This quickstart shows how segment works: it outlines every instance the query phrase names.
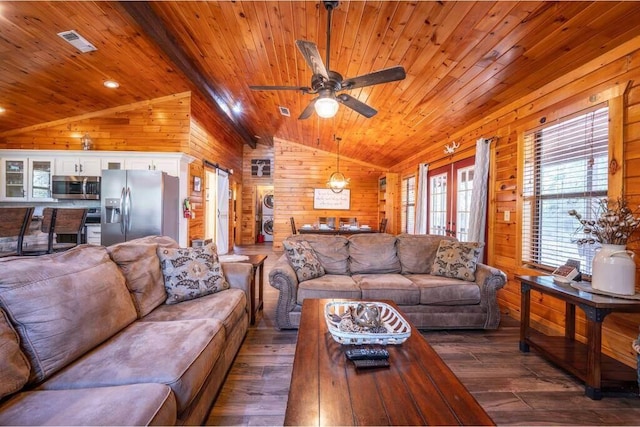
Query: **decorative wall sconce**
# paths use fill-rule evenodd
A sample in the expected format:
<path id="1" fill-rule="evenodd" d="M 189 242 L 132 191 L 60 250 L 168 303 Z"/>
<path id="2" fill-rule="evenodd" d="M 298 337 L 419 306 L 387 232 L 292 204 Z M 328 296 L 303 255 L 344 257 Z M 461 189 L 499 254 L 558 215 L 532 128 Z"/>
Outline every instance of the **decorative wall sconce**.
<path id="1" fill-rule="evenodd" d="M 456 143 L 454 140 L 451 144 L 452 145 L 446 144 L 445 146 L 444 153 L 447 154 L 451 155 L 460 147 L 460 143 Z"/>
<path id="2" fill-rule="evenodd" d="M 86 132 L 81 139 L 82 147 L 83 150 L 91 150 L 93 147 L 93 142 L 91 138 L 88 133 L 89 132 Z"/>

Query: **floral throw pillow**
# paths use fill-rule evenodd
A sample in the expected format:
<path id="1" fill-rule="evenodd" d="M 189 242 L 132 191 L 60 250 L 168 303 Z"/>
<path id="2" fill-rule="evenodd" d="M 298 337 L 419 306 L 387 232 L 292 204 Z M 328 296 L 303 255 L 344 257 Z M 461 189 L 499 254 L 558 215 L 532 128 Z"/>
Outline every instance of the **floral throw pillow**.
<path id="1" fill-rule="evenodd" d="M 439 245 L 431 270 L 431 274 L 469 281 L 475 281 L 475 274 L 478 257 L 484 245 L 482 243 L 442 240 Z"/>
<path id="2" fill-rule="evenodd" d="M 217 253 L 215 244 L 211 244 L 204 247 L 196 248 L 170 248 L 158 247 L 157 252 L 160 261 L 164 279 L 164 283 L 167 294 L 166 304 L 172 304 L 197 298 L 223 290 L 228 289 L 229 285 L 224 277 Z"/>
<path id="3" fill-rule="evenodd" d="M 307 241 L 288 241 L 284 240 L 283 244 L 288 261 L 296 273 L 299 282 L 301 282 L 323 276 L 325 271 L 313 249 Z"/>

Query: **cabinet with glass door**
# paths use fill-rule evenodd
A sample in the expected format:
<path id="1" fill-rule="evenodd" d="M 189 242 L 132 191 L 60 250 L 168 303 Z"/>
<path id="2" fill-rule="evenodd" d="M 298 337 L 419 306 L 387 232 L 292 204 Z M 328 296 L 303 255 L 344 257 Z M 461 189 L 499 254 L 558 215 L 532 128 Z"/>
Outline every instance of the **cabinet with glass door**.
<path id="1" fill-rule="evenodd" d="M 27 158 L 3 158 L 1 164 L 0 172 L 2 177 L 2 185 L 0 195 L 0 199 L 4 201 L 27 201 L 27 180 L 28 176 L 27 174 L 28 162 Z"/>

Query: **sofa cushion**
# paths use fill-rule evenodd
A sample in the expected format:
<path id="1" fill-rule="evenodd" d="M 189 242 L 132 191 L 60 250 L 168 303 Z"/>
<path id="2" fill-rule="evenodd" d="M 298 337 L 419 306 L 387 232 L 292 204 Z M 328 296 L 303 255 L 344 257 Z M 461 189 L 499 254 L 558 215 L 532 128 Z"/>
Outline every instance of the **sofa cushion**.
<path id="1" fill-rule="evenodd" d="M 141 319 L 141 321 L 164 321 L 181 320 L 204 319 L 216 319 L 222 322 L 228 336 L 231 332 L 231 328 L 235 327 L 237 322 L 244 316 L 248 316 L 246 308 L 247 304 L 245 292 L 239 289 L 229 289 L 222 292 L 220 292 L 177 304 L 159 306 L 148 315 Z"/>
<path id="2" fill-rule="evenodd" d="M 137 314 L 123 276 L 116 264 L 110 258 L 104 246 L 80 245 L 65 252 L 37 257 L 23 257 L 0 260 L 0 303 L 20 337 L 23 349 L 32 367 L 30 382 L 40 382 L 118 332 L 136 319 Z"/>
<path id="3" fill-rule="evenodd" d="M 159 247 L 157 251 L 164 277 L 164 283 L 167 294 L 166 304 L 172 304 L 200 297 L 227 289 L 229 285 L 224 277 L 217 253 L 216 244 L 210 244 L 203 247 L 195 248 L 173 248 Z"/>
<path id="4" fill-rule="evenodd" d="M 21 350 L 19 338 L 16 332 L 10 324 L 3 310 L 0 310 L 0 399 L 21 389 L 28 382 L 30 371 L 30 366 L 27 358 Z"/>
<path id="5" fill-rule="evenodd" d="M 349 236 L 349 267 L 351 274 L 400 273 L 401 269 L 401 265 L 397 253 L 395 244 L 396 240 L 395 236 L 387 234 L 361 234 Z"/>
<path id="6" fill-rule="evenodd" d="M 420 298 L 420 289 L 409 279 L 399 274 L 368 274 L 364 275 L 354 275 L 353 278 L 361 290 L 363 300 L 391 300 L 400 305 L 415 305 L 419 304 Z"/>
<path id="7" fill-rule="evenodd" d="M 20 393 L 0 405 L 0 425 L 51 425 L 56 426 L 87 425 L 176 425 L 176 407 L 175 398 L 170 388 L 166 385 L 149 383 L 110 387 L 91 388 L 72 390 L 40 390 Z"/>
<path id="8" fill-rule="evenodd" d="M 470 242 L 462 242 L 442 240 L 440 244 L 434 260 L 431 274 L 459 279 L 469 281 L 475 281 L 475 272 L 478 258 L 484 245 L 480 243 Z"/>
<path id="9" fill-rule="evenodd" d="M 283 243 L 285 254 L 291 266 L 295 271 L 298 282 L 301 282 L 323 276 L 325 271 L 322 265 L 316 256 L 315 252 L 307 241 L 285 241 Z"/>
<path id="10" fill-rule="evenodd" d="M 352 298 L 357 299 L 361 298 L 361 291 L 351 276 L 327 274 L 321 277 L 300 283 L 298 287 L 297 298 L 297 303 L 301 305 L 305 298 Z"/>
<path id="11" fill-rule="evenodd" d="M 192 320 L 163 322 L 135 322 L 117 335 L 60 372 L 41 385 L 42 389 L 74 389 L 120 385 L 136 383 L 159 383 L 168 385 L 173 391 L 176 397 L 178 413 L 182 412 L 194 399 L 224 348 L 225 332 L 221 322 L 213 319 Z"/>
<path id="12" fill-rule="evenodd" d="M 446 277 L 431 275 L 408 275 L 407 278 L 417 285 L 420 290 L 420 304 L 427 305 L 447 305 L 451 306 L 479 304 L 481 299 L 480 287 L 476 283 Z"/>
<path id="13" fill-rule="evenodd" d="M 164 285 L 164 280 L 157 252 L 158 247 L 176 248 L 180 246 L 172 238 L 161 236 L 151 236 L 116 244 L 106 248 L 111 258 L 119 267 L 125 277 L 127 286 L 132 296 L 139 318 L 145 316 L 155 308 L 164 303 L 167 297 Z"/>
<path id="14" fill-rule="evenodd" d="M 401 265 L 401 270 L 402 274 L 430 274 L 437 251 L 441 240 L 446 240 L 457 241 L 452 237 L 437 235 L 423 235 L 401 234 L 396 237 L 397 243 L 397 250 Z"/>
<path id="15" fill-rule="evenodd" d="M 343 236 L 327 235 L 305 234 L 301 235 L 290 236 L 285 240 L 290 241 L 300 241 L 304 240 L 308 242 L 315 252 L 324 269 L 326 274 L 340 274 L 345 275 L 349 274 L 348 267 L 349 252 L 348 251 L 348 239 Z"/>

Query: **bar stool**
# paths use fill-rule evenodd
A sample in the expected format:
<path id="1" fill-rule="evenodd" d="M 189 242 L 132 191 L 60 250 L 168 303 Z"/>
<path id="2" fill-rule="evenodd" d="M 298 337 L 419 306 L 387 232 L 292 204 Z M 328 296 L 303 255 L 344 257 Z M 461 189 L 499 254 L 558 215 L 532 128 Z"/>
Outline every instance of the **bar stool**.
<path id="1" fill-rule="evenodd" d="M 23 253 L 23 240 L 32 218 L 34 207 L 4 207 L 0 209 L 0 237 L 17 237 L 16 247 L 15 250 L 0 250 L 0 257 L 15 256 L 21 256 Z"/>
<path id="2" fill-rule="evenodd" d="M 41 231 L 47 234 L 47 245 L 36 245 L 31 248 L 23 251 L 23 255 L 35 255 L 50 254 L 67 250 L 80 244 L 85 223 L 88 209 L 84 208 L 44 208 Z M 56 235 L 72 234 L 76 236 L 76 242 L 54 242 Z"/>

